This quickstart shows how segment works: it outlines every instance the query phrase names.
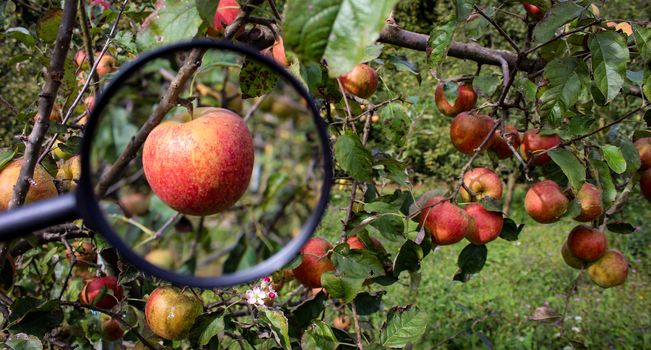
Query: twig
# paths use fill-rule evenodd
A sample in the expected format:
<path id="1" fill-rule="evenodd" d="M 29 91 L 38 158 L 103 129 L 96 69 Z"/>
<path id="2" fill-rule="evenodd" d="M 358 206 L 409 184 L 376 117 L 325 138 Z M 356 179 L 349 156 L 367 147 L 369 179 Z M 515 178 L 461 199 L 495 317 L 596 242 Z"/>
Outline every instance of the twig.
<path id="1" fill-rule="evenodd" d="M 91 25 L 87 15 L 85 7 L 85 3 L 83 0 L 79 0 L 79 8 L 80 26 L 86 52 L 86 56 L 88 60 L 90 68 L 94 66 L 94 52 L 92 43 L 92 39 L 90 33 L 90 29 Z M 96 71 L 91 70 L 90 74 L 95 85 L 99 87 L 99 77 Z"/>
<path id="2" fill-rule="evenodd" d="M 571 300 L 571 298 L 578 290 L 578 284 L 585 270 L 583 268 L 577 276 L 573 282 L 570 289 L 566 295 L 563 312 L 561 317 L 559 326 L 560 328 L 560 335 L 561 339 L 564 336 L 565 330 L 564 324 Z"/>
<path id="3" fill-rule="evenodd" d="M 64 11 L 52 53 L 45 84 L 39 96 L 38 116 L 28 140 L 24 154 L 24 161 L 21 168 L 19 176 L 14 187 L 13 194 L 8 206 L 10 208 L 15 208 L 23 203 L 30 187 L 29 179 L 33 177 L 34 171 L 37 164 L 38 155 L 45 137 L 46 132 L 49 127 L 49 119 L 59 87 L 63 78 L 66 55 L 69 49 L 77 6 L 77 0 L 66 0 L 64 6 Z"/>
<path id="4" fill-rule="evenodd" d="M 0 95 L 0 103 L 10 110 L 13 115 L 18 117 L 19 113 L 18 109 Z"/>
<path id="5" fill-rule="evenodd" d="M 353 130 L 353 132 L 356 132 L 356 128 L 354 123 L 352 121 L 353 118 L 348 100 L 347 95 L 339 78 L 336 78 L 337 82 L 345 103 L 347 115 L 347 120 L 350 124 Z"/>
<path id="6" fill-rule="evenodd" d="M 272 12 L 278 21 L 282 22 L 282 16 L 279 12 L 276 5 L 274 0 L 268 0 L 269 5 L 272 11 Z"/>
<path id="7" fill-rule="evenodd" d="M 601 23 L 600 19 L 595 21 L 590 23 L 582 26 L 570 31 L 559 34 L 548 40 L 547 41 L 525 51 L 524 52 L 525 54 L 529 54 L 545 46 L 566 36 L 582 31 L 582 30 L 597 24 Z"/>
<path id="8" fill-rule="evenodd" d="M 58 300 L 61 300 L 64 294 L 68 284 L 70 277 L 75 266 L 77 262 L 77 259 L 73 248 L 71 247 L 64 234 L 61 238 L 61 241 L 65 246 L 68 253 L 68 256 L 70 256 L 70 267 L 63 284 L 61 291 L 59 295 Z"/>
<path id="9" fill-rule="evenodd" d="M 474 5 L 473 8 L 492 25 L 497 29 L 500 34 L 504 37 L 515 50 L 518 54 L 521 52 L 520 49 L 513 39 L 505 32 L 503 28 L 496 23 L 492 18 L 488 16 L 476 5 Z"/>
<path id="10" fill-rule="evenodd" d="M 246 116 L 245 114 L 244 120 L 245 122 L 249 120 L 268 96 L 268 94 L 266 94 L 259 97 L 258 98 L 252 107 L 248 110 Z"/>
<path id="11" fill-rule="evenodd" d="M 354 302 L 353 303 L 352 301 L 351 306 L 355 328 L 357 341 L 357 345 L 359 349 L 359 350 L 363 350 L 364 349 L 363 345 L 363 341 L 361 331 L 361 329 L 359 325 L 359 317 L 357 313 L 356 306 Z"/>
<path id="12" fill-rule="evenodd" d="M 105 314 L 116 320 L 125 327 L 132 332 L 148 349 L 158 350 L 158 347 L 157 347 L 151 343 L 142 335 L 136 330 L 136 326 L 131 325 L 123 320 L 122 316 L 109 310 L 104 309 L 94 306 L 77 302 L 61 301 L 58 303 L 62 306 L 69 306 L 79 308 L 83 308 L 91 310 Z"/>

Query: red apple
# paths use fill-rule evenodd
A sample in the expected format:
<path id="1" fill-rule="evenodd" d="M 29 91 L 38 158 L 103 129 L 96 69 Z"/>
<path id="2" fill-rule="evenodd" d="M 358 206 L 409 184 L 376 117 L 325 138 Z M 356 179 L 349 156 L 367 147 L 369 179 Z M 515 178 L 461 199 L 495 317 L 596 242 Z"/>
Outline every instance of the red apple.
<path id="1" fill-rule="evenodd" d="M 354 67 L 352 71 L 339 77 L 339 79 L 345 91 L 350 94 L 366 99 L 372 96 L 377 89 L 379 81 L 377 73 L 373 68 L 366 64 L 359 64 Z"/>
<path id="2" fill-rule="evenodd" d="M 556 147 L 561 144 L 562 140 L 557 134 L 549 135 L 540 135 L 538 129 L 533 129 L 525 132 L 522 139 L 521 148 L 522 156 L 527 160 L 532 157 L 534 157 L 532 164 L 537 165 L 543 165 L 551 160 L 550 155 L 541 153 L 547 150 Z"/>
<path id="3" fill-rule="evenodd" d="M 494 120 L 488 116 L 477 114 L 471 114 L 467 112 L 462 112 L 455 117 L 452 122 L 450 128 L 450 137 L 452 142 L 456 149 L 468 155 L 473 154 L 491 132 L 495 124 Z M 494 140 L 492 136 L 489 141 L 484 145 L 483 149 L 489 148 Z"/>
<path id="4" fill-rule="evenodd" d="M 124 330 L 122 329 L 121 325 L 118 320 L 113 319 L 102 322 L 102 330 L 101 328 L 102 339 L 106 341 L 114 341 L 122 338 L 124 334 Z"/>
<path id="5" fill-rule="evenodd" d="M 426 202 L 419 216 L 419 222 L 432 237 L 433 243 L 437 245 L 448 245 L 456 243 L 460 241 L 467 236 L 476 235 L 477 226 L 474 219 L 462 209 L 451 203 L 441 196 L 436 196 Z"/>
<path id="6" fill-rule="evenodd" d="M 334 318 L 333 322 L 333 326 L 338 329 L 344 330 L 348 329 L 351 325 L 351 320 L 349 319 L 351 318 L 346 315 L 341 315 Z"/>
<path id="7" fill-rule="evenodd" d="M 30 187 L 25 198 L 24 204 L 26 204 L 57 196 L 58 192 L 54 184 L 52 176 L 40 165 L 36 164 Z M 20 171 L 23 164 L 23 159 L 18 159 L 9 163 L 4 169 L 0 170 L 0 212 L 8 209 L 8 205 L 13 195 L 13 189 L 20 174 Z"/>
<path id="8" fill-rule="evenodd" d="M 145 176 L 153 191 L 163 202 L 183 214 L 204 216 L 214 214 L 228 208 L 238 201 L 247 189 L 251 175 L 254 161 L 254 149 L 252 136 L 243 119 L 233 112 L 220 108 L 196 109 L 195 119 L 185 123 L 172 121 L 161 123 L 150 134 L 145 141 L 142 158 Z"/>
<path id="9" fill-rule="evenodd" d="M 460 83 L 457 89 L 457 97 L 455 100 L 453 105 L 450 104 L 446 96 L 444 88 L 445 83 L 439 83 L 435 91 L 435 101 L 439 111 L 448 116 L 454 116 L 462 112 L 469 111 L 474 108 L 477 100 L 477 96 L 471 84 Z"/>
<path id="10" fill-rule="evenodd" d="M 237 0 L 219 0 L 216 12 L 213 21 L 213 25 L 214 33 L 218 35 L 223 34 L 227 26 L 231 25 L 235 20 L 241 11 L 240 6 Z"/>
<path id="11" fill-rule="evenodd" d="M 263 54 L 273 59 L 280 65 L 284 67 L 288 67 L 288 63 L 285 51 L 283 40 L 281 36 L 278 36 L 274 43 L 271 47 L 266 49 L 262 51 Z"/>
<path id="12" fill-rule="evenodd" d="M 567 240 L 563 245 L 561 250 L 561 254 L 563 259 L 567 265 L 576 269 L 583 269 L 586 265 L 584 261 L 578 258 L 572 254 L 568 246 Z"/>
<path id="13" fill-rule="evenodd" d="M 651 169 L 648 169 L 642 173 L 640 179 L 640 186 L 641 192 L 648 201 L 651 202 Z"/>
<path id="14" fill-rule="evenodd" d="M 540 223 L 552 223 L 557 221 L 567 212 L 569 201 L 560 186 L 553 181 L 549 180 L 544 180 L 533 185 L 526 194 L 525 199 L 525 210 L 534 220 Z"/>
<path id="15" fill-rule="evenodd" d="M 572 255 L 586 262 L 591 262 L 600 258 L 606 251 L 608 245 L 606 236 L 599 230 L 583 225 L 577 225 L 570 233 L 567 239 L 567 245 Z"/>
<path id="16" fill-rule="evenodd" d="M 539 20 L 543 18 L 545 14 L 540 8 L 534 5 L 527 3 L 523 3 L 523 6 L 527 13 L 533 18 L 537 20 Z"/>
<path id="17" fill-rule="evenodd" d="M 501 130 L 498 128 L 495 132 L 494 140 L 492 146 L 491 144 L 490 150 L 496 154 L 499 159 L 507 159 L 511 157 L 513 153 L 507 144 L 507 139 L 516 151 L 520 145 L 520 138 L 518 130 L 514 126 L 510 125 L 505 125 L 505 137 L 502 137 Z"/>
<path id="18" fill-rule="evenodd" d="M 628 274 L 628 262 L 625 256 L 619 251 L 611 249 L 606 252 L 601 258 L 589 265 L 588 269 L 588 273 L 593 282 L 603 288 L 607 288 L 620 285 L 626 281 Z"/>
<path id="19" fill-rule="evenodd" d="M 476 195 L 474 199 L 462 186 L 460 190 L 460 195 L 465 202 L 478 201 L 487 196 L 500 200 L 502 197 L 503 187 L 498 175 L 488 168 L 479 167 L 481 168 L 475 168 L 465 173 L 463 177 L 464 184 Z"/>
<path id="20" fill-rule="evenodd" d="M 581 188 L 576 196 L 581 208 L 581 213 L 573 219 L 577 221 L 582 222 L 587 222 L 592 221 L 600 217 L 603 213 L 602 190 L 593 184 L 585 183 Z"/>
<path id="21" fill-rule="evenodd" d="M 297 280 L 308 288 L 321 288 L 321 275 L 326 272 L 334 270 L 335 266 L 329 258 L 332 245 L 322 238 L 315 237 L 310 239 L 301 250 L 302 261 L 300 265 L 293 270 L 294 275 Z"/>
<path id="22" fill-rule="evenodd" d="M 105 277 L 97 277 L 91 280 L 87 281 L 80 294 L 79 297 L 80 302 L 91 305 L 92 303 L 99 308 L 106 309 L 110 309 L 119 303 L 123 298 L 123 291 L 122 287 L 118 285 L 118 279 L 114 276 L 107 276 Z"/>
<path id="23" fill-rule="evenodd" d="M 475 245 L 482 245 L 494 240 L 499 236 L 502 230 L 503 222 L 503 217 L 501 213 L 488 211 L 479 203 L 473 203 L 464 207 L 464 209 L 474 220 L 476 224 L 476 230 L 470 232 L 465 238 Z"/>
<path id="24" fill-rule="evenodd" d="M 169 286 L 157 287 L 150 295 L 145 306 L 145 315 L 147 324 L 152 331 L 154 333 L 162 338 L 170 340 L 177 340 L 184 339 L 188 334 L 194 324 L 197 317 L 202 314 L 203 310 L 202 301 L 194 294 L 190 291 L 183 291 L 177 288 Z"/>
<path id="25" fill-rule="evenodd" d="M 644 137 L 646 138 L 641 138 L 637 140 L 634 144 L 639 153 L 641 161 L 641 165 L 640 169 L 643 170 L 651 168 L 651 137 Z"/>

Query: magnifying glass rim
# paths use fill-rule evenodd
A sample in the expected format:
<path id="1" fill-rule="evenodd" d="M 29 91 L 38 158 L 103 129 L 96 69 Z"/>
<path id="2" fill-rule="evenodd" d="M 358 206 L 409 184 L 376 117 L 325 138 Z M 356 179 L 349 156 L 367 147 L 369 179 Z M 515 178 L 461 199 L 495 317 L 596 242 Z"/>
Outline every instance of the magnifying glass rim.
<path id="1" fill-rule="evenodd" d="M 326 209 L 332 184 L 332 154 L 325 123 L 321 118 L 313 98 L 301 83 L 275 61 L 263 55 L 257 50 L 224 40 L 204 39 L 196 39 L 188 41 L 180 42 L 154 49 L 141 55 L 135 60 L 125 65 L 109 83 L 99 96 L 89 117 L 82 142 L 81 161 L 82 172 L 76 193 L 80 214 L 91 228 L 101 233 L 106 240 L 128 261 L 146 274 L 152 275 L 177 285 L 205 288 L 218 288 L 238 285 L 268 276 L 290 263 L 298 254 L 300 250 L 312 235 L 319 223 Z M 313 212 L 301 229 L 300 233 L 290 241 L 279 251 L 264 261 L 252 267 L 232 273 L 214 277 L 201 277 L 181 274 L 163 269 L 149 262 L 130 248 L 118 235 L 107 221 L 93 189 L 90 168 L 90 151 L 95 132 L 98 126 L 100 114 L 114 95 L 118 92 L 127 79 L 145 64 L 168 53 L 189 50 L 194 48 L 219 49 L 246 55 L 274 70 L 305 98 L 317 129 L 323 156 L 324 179 L 319 200 Z"/>

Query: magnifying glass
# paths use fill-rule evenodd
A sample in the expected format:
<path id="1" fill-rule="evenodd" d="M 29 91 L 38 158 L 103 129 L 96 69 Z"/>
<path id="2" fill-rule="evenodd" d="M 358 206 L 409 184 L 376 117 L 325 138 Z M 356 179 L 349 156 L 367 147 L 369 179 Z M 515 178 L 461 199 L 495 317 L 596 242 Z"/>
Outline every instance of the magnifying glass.
<path id="1" fill-rule="evenodd" d="M 325 211 L 332 181 L 332 157 L 325 125 L 311 96 L 299 81 L 271 58 L 253 49 L 228 42 L 201 39 L 163 47 L 144 54 L 120 70 L 96 101 L 84 130 L 80 153 L 81 175 L 68 184 L 73 191 L 0 214 L 0 240 L 8 240 L 53 225 L 81 218 L 85 226 L 100 234 L 128 261 L 144 272 L 178 285 L 206 288 L 220 288 L 248 282 L 271 274 L 291 262 L 315 230 Z"/>

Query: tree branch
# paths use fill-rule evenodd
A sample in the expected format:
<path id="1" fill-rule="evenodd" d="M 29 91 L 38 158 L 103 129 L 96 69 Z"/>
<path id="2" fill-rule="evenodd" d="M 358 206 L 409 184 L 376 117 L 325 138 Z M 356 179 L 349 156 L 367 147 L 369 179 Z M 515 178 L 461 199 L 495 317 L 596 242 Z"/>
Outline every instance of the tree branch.
<path id="1" fill-rule="evenodd" d="M 7 207 L 12 208 L 22 205 L 29 190 L 30 185 L 29 181 L 33 176 L 40 150 L 49 126 L 49 117 L 53 107 L 56 96 L 64 74 L 64 65 L 67 53 L 69 48 L 77 10 L 77 0 L 66 0 L 64 6 L 64 11 L 54 47 L 52 53 L 52 57 L 48 71 L 46 83 L 39 96 L 38 116 L 28 140 L 24 154 L 24 161 L 21 168 L 20 173 L 13 190 L 13 195 Z"/>

